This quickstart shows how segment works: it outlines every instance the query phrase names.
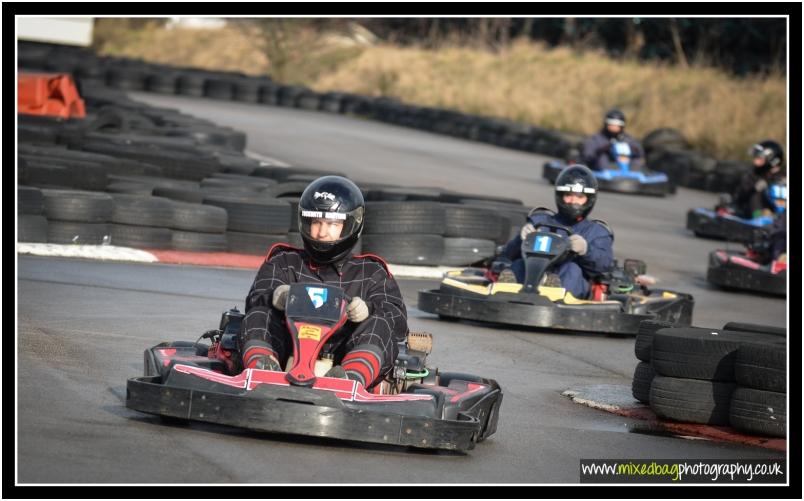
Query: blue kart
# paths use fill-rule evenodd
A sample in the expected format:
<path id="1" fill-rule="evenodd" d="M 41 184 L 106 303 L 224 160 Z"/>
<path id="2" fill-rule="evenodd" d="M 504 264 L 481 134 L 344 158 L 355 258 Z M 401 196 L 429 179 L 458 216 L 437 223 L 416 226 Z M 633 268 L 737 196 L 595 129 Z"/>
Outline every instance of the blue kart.
<path id="1" fill-rule="evenodd" d="M 634 168 L 631 164 L 631 153 L 630 146 L 625 142 L 612 142 L 611 157 L 614 159 L 607 170 L 593 170 L 597 180 L 599 189 L 605 191 L 643 195 L 660 196 L 675 193 L 675 185 L 670 181 L 665 173 L 648 171 L 642 168 Z M 559 173 L 569 164 L 563 161 L 550 161 L 543 164 L 543 177 L 554 183 Z"/>
<path id="2" fill-rule="evenodd" d="M 773 210 L 768 213 L 751 218 L 738 217 L 728 194 L 723 194 L 719 203 L 714 209 L 702 208 L 696 208 L 688 210 L 686 227 L 700 237 L 747 243 L 753 242 L 761 231 L 772 224 L 777 216 L 785 211 L 786 207 L 787 191 L 785 182 L 783 180 L 770 185 L 764 194 Z"/>

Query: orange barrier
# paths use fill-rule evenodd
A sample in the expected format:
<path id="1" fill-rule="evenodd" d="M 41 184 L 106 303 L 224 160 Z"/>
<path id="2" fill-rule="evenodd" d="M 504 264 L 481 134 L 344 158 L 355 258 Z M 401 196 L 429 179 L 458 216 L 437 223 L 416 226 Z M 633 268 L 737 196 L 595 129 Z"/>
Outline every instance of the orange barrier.
<path id="1" fill-rule="evenodd" d="M 47 115 L 65 118 L 82 118 L 86 116 L 84 103 L 79 94 L 71 76 L 66 74 L 20 73 L 18 77 L 18 113 L 34 115 Z"/>

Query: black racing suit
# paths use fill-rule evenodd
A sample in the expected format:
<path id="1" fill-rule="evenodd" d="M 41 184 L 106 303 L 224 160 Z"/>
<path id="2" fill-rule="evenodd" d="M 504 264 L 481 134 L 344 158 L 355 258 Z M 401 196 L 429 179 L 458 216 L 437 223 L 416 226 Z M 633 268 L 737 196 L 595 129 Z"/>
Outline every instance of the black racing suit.
<path id="1" fill-rule="evenodd" d="M 283 311 L 276 309 L 272 302 L 273 292 L 279 285 L 297 283 L 321 283 L 341 287 L 349 297 L 362 297 L 369 309 L 369 318 L 359 323 L 348 322 L 330 341 L 334 343 L 335 362 L 341 364 L 349 377 L 363 382 L 366 389 L 378 383 L 391 368 L 398 354 L 398 343 L 405 340 L 408 332 L 406 308 L 396 282 L 381 259 L 371 255 L 349 255 L 337 263 L 322 265 L 312 262 L 305 251 L 280 244 L 271 248 L 255 279 L 246 299 L 245 316 L 239 337 L 244 368 L 248 367 L 250 358 L 259 354 L 272 354 L 283 366 L 293 350 Z"/>
<path id="2" fill-rule="evenodd" d="M 733 195 L 733 203 L 736 215 L 743 218 L 751 219 L 760 216 L 763 209 L 773 210 L 774 208 L 765 195 L 764 191 L 756 191 L 756 184 L 760 179 L 764 179 L 768 185 L 774 183 L 774 176 L 769 173 L 758 172 L 757 168 L 744 174 Z"/>

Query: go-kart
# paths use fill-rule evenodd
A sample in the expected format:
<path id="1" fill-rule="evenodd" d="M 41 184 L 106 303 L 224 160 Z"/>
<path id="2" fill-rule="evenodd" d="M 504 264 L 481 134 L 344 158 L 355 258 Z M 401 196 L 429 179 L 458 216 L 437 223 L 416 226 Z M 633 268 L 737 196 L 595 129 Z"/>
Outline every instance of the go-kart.
<path id="1" fill-rule="evenodd" d="M 609 168 L 605 170 L 592 170 L 598 182 L 598 187 L 601 191 L 605 191 L 643 195 L 660 196 L 675 193 L 675 185 L 670 181 L 665 173 L 659 172 L 653 172 L 643 168 L 636 168 L 631 163 L 631 153 L 630 146 L 625 142 L 612 142 L 611 151 L 611 156 L 614 160 L 609 164 Z M 564 161 L 547 161 L 543 166 L 543 177 L 554 184 L 559 173 L 569 164 Z"/>
<path id="2" fill-rule="evenodd" d="M 782 183 L 774 183 L 768 190 L 775 189 L 785 195 L 774 197 L 768 196 L 774 207 L 775 212 L 768 210 L 766 214 L 751 218 L 739 217 L 732 203 L 731 196 L 727 194 L 721 194 L 719 203 L 714 209 L 702 208 L 689 209 L 687 216 L 686 227 L 700 237 L 739 242 L 748 244 L 754 241 L 760 233 L 758 231 L 772 224 L 776 215 L 784 211 L 786 203 L 786 189 Z"/>
<path id="3" fill-rule="evenodd" d="M 757 232 L 754 239 L 741 251 L 721 249 L 710 252 L 707 274 L 707 281 L 726 289 L 739 289 L 786 297 L 787 269 L 787 258 L 773 260 L 770 254 L 770 245 L 767 232 Z"/>
<path id="4" fill-rule="evenodd" d="M 571 256 L 568 237 L 574 232 L 563 225 L 541 224 L 523 240 L 521 249 L 525 262 L 525 276 L 523 284 L 500 282 L 501 261 L 497 260 L 484 268 L 470 268 L 446 273 L 438 289 L 419 291 L 418 308 L 422 311 L 435 314 L 444 319 L 462 319 L 511 325 L 563 330 L 635 335 L 641 321 L 658 319 L 684 326 L 691 324 L 694 301 L 692 295 L 660 289 L 648 289 L 644 261 L 626 260 L 623 265 L 592 280 L 590 299 L 578 299 L 563 287 L 550 287 L 542 284 L 546 271 Z"/>
<path id="5" fill-rule="evenodd" d="M 410 332 L 402 344 L 392 372 L 370 391 L 357 381 L 323 376 L 332 364 L 338 332 L 346 321 L 346 306 L 350 300 L 340 288 L 319 284 L 292 284 L 288 296 L 286 310 L 286 323 L 291 334 L 293 353 L 283 372 L 241 367 L 237 336 L 244 315 L 235 309 L 224 313 L 219 328 L 203 334 L 197 342 L 162 343 L 145 350 L 145 376 L 128 379 L 126 406 L 137 411 L 161 416 L 168 420 L 209 422 L 261 431 L 325 437 L 364 442 L 408 446 L 415 448 L 466 451 L 495 432 L 503 393 L 496 381 L 466 374 L 442 372 L 424 366 L 432 345 L 432 335 Z M 210 345 L 199 343 L 205 338 L 211 341 Z"/>

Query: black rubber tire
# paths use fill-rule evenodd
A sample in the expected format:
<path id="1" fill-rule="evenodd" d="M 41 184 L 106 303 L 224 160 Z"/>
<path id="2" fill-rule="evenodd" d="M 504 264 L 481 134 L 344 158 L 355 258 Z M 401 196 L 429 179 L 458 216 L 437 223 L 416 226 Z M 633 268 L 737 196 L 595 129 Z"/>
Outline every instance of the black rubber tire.
<path id="1" fill-rule="evenodd" d="M 414 265 L 437 265 L 441 263 L 444 252 L 444 238 L 438 235 L 419 234 L 393 235 L 363 235 L 361 239 L 363 252 L 376 254 L 393 264 Z"/>
<path id="2" fill-rule="evenodd" d="M 481 239 L 496 240 L 501 233 L 500 227 L 503 225 L 503 218 L 492 211 L 484 209 L 478 209 L 457 204 L 443 204 L 445 211 L 445 224 L 444 237 L 468 237 Z M 504 224 L 508 227 L 507 219 Z"/>
<path id="3" fill-rule="evenodd" d="M 687 150 L 690 146 L 688 142 L 684 137 L 677 129 L 669 128 L 659 128 L 648 133 L 643 139 L 642 144 L 645 151 L 650 152 L 657 150 Z"/>
<path id="4" fill-rule="evenodd" d="M 40 243 L 46 243 L 48 240 L 48 221 L 43 215 L 36 215 L 18 214 L 17 237 L 17 242 Z"/>
<path id="5" fill-rule="evenodd" d="M 651 384 L 656 374 L 651 364 L 644 362 L 637 363 L 632 380 L 632 394 L 637 401 L 648 404 L 650 399 L 650 394 Z"/>
<path id="6" fill-rule="evenodd" d="M 776 437 L 786 437 L 786 397 L 785 393 L 766 391 L 755 389 L 738 387 L 733 393 L 729 413 L 729 422 L 735 429 L 755 434 L 768 435 Z"/>
<path id="7" fill-rule="evenodd" d="M 469 238 L 444 238 L 444 254 L 440 264 L 448 266 L 464 266 L 479 262 L 495 254 L 496 246 L 496 242 L 492 240 L 488 240 Z"/>
<path id="8" fill-rule="evenodd" d="M 707 381 L 692 379 L 667 377 L 656 375 L 651 386 L 649 400 L 651 409 L 659 416 L 679 421 L 715 425 L 729 425 L 729 408 L 732 394 L 737 386 L 733 383 Z"/>
<path id="9" fill-rule="evenodd" d="M 66 165 L 66 162 L 55 162 L 48 159 L 29 159 L 25 163 L 23 169 L 23 183 L 42 187 L 47 185 L 64 187 L 79 190 L 104 190 L 107 184 L 107 175 L 105 169 L 98 164 L 87 163 L 80 167 L 73 165 Z"/>
<path id="10" fill-rule="evenodd" d="M 175 203 L 169 199 L 158 197 L 121 194 L 113 194 L 115 206 L 110 222 L 118 224 L 140 226 L 169 227 L 173 224 Z M 161 237 L 155 236 L 156 240 L 161 242 Z"/>
<path id="11" fill-rule="evenodd" d="M 172 249 L 172 230 L 168 228 L 122 224 L 108 224 L 111 231 L 111 244 L 117 246 L 154 249 Z"/>
<path id="12" fill-rule="evenodd" d="M 44 198 L 40 189 L 35 187 L 27 186 L 18 186 L 18 214 L 33 215 L 42 215 L 44 212 Z"/>
<path id="13" fill-rule="evenodd" d="M 737 351 L 735 362 L 735 380 L 740 386 L 762 390 L 786 393 L 787 387 L 786 383 L 787 369 L 786 361 L 787 351 L 785 344 L 755 343 L 744 343 Z"/>
<path id="14" fill-rule="evenodd" d="M 199 189 L 158 186 L 152 188 L 153 196 L 166 198 L 177 201 L 198 204 L 204 203 L 203 202 L 205 194 Z"/>
<path id="15" fill-rule="evenodd" d="M 204 93 L 204 86 L 206 79 L 206 75 L 200 72 L 182 72 L 177 79 L 176 86 L 176 93 L 179 95 L 183 95 L 197 97 L 203 97 Z"/>
<path id="16" fill-rule="evenodd" d="M 111 219 L 114 208 L 114 199 L 106 193 L 101 193 L 72 190 L 59 190 L 47 189 L 42 191 L 44 201 L 45 215 L 50 220 L 92 223 L 104 223 Z"/>
<path id="17" fill-rule="evenodd" d="M 228 251 L 234 253 L 254 255 L 266 255 L 271 246 L 277 243 L 290 243 L 287 234 L 278 234 L 274 235 L 268 234 L 260 234 L 241 232 L 228 231 L 226 235 L 228 243 Z"/>
<path id="18" fill-rule="evenodd" d="M 154 187 L 150 184 L 133 181 L 116 181 L 107 185 L 106 190 L 108 193 L 147 196 L 152 196 Z"/>
<path id="19" fill-rule="evenodd" d="M 173 202 L 172 217 L 172 222 L 169 226 L 175 230 L 182 230 L 190 232 L 213 233 L 224 233 L 227 227 L 228 219 L 226 210 L 220 207 L 198 203 L 193 204 L 191 203 Z M 174 242 L 177 240 L 174 234 Z"/>
<path id="20" fill-rule="evenodd" d="M 104 237 L 109 238 L 111 234 L 111 230 L 108 224 L 53 221 L 48 221 L 48 234 L 47 239 L 48 243 L 65 244 L 98 245 L 104 243 Z"/>
<path id="21" fill-rule="evenodd" d="M 303 192 L 310 183 L 310 181 L 281 181 L 275 185 L 266 188 L 262 191 L 266 196 L 278 198 L 279 197 L 296 196 L 300 197 Z"/>
<path id="22" fill-rule="evenodd" d="M 644 362 L 650 362 L 654 335 L 658 330 L 666 328 L 671 328 L 675 325 L 673 323 L 659 320 L 645 320 L 640 323 L 635 341 L 635 354 L 638 359 Z"/>
<path id="23" fill-rule="evenodd" d="M 290 228 L 291 222 L 290 204 L 285 201 L 277 200 L 262 196 L 249 197 L 225 195 L 209 195 L 204 197 L 204 204 L 212 205 L 224 208 L 228 214 L 228 221 L 227 230 L 251 233 L 266 234 L 286 234 Z"/>
<path id="24" fill-rule="evenodd" d="M 226 252 L 228 249 L 228 244 L 226 234 L 220 233 L 208 233 L 174 230 L 172 233 L 171 247 L 176 250 L 203 252 Z"/>
<path id="25" fill-rule="evenodd" d="M 739 322 L 730 322 L 724 325 L 723 329 L 728 330 L 746 332 L 751 332 L 776 336 L 787 337 L 787 329 L 784 327 L 778 327 L 760 324 L 745 323 Z"/>
<path id="26" fill-rule="evenodd" d="M 366 202 L 366 208 L 365 225 L 363 231 L 363 235 L 386 234 L 407 234 L 411 233 L 422 234 L 443 235 L 445 222 L 445 211 L 442 205 L 436 202 Z"/>
<path id="27" fill-rule="evenodd" d="M 735 380 L 734 364 L 738 347 L 747 342 L 761 342 L 772 337 L 749 333 L 690 327 L 685 328 L 661 329 L 654 334 L 651 362 L 658 374 L 665 376 L 727 382 Z"/>

